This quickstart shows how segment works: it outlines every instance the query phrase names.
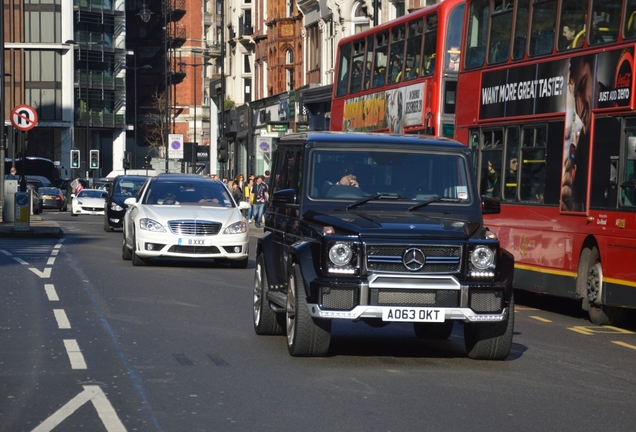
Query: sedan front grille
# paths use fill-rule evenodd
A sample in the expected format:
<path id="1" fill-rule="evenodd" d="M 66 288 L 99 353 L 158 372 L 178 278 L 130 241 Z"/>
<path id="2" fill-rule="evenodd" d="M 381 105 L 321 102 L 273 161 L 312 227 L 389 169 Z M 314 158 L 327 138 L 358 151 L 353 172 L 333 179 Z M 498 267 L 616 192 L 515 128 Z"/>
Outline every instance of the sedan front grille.
<path id="1" fill-rule="evenodd" d="M 168 222 L 169 229 L 173 234 L 183 236 L 209 236 L 218 234 L 221 228 L 222 224 L 217 222 L 196 220 L 174 220 Z"/>
<path id="2" fill-rule="evenodd" d="M 184 254 L 199 254 L 203 255 L 216 254 L 220 253 L 219 249 L 215 246 L 182 246 L 172 245 L 167 251 L 171 253 Z"/>

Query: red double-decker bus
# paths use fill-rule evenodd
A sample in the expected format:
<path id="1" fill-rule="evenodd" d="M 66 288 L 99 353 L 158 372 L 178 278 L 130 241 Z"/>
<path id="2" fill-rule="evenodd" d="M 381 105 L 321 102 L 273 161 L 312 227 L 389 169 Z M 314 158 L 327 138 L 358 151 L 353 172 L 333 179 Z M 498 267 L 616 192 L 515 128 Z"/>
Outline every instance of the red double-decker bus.
<path id="1" fill-rule="evenodd" d="M 457 73 L 459 64 L 465 0 L 442 0 L 441 2 L 341 40 L 338 45 L 336 65 L 337 74 L 334 85 L 331 112 L 331 131 L 366 131 L 400 133 L 420 133 L 452 137 L 455 119 Z"/>
<path id="2" fill-rule="evenodd" d="M 468 0 L 466 6 L 465 37 L 462 46 L 463 56 L 457 91 L 461 98 L 456 115 L 456 139 L 472 147 L 482 195 L 498 196 L 502 203 L 500 216 L 486 218 L 488 226 L 497 233 L 502 243 L 515 257 L 515 288 L 581 300 L 592 321 L 597 324 L 616 322 L 627 308 L 636 308 L 636 116 L 633 79 L 636 38 L 636 0 Z"/>

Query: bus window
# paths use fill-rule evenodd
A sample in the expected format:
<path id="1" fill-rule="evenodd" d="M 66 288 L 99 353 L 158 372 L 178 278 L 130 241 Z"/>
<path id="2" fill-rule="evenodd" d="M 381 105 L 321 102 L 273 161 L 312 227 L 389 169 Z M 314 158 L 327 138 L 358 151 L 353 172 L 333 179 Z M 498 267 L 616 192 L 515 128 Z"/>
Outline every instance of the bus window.
<path id="1" fill-rule="evenodd" d="M 460 49 L 461 39 L 461 30 L 463 27 L 463 18 L 465 5 L 462 4 L 455 7 L 451 12 L 448 19 L 447 27 L 448 31 L 445 43 L 446 55 L 446 61 L 445 63 L 447 71 L 459 71 L 459 63 L 461 55 Z"/>
<path id="2" fill-rule="evenodd" d="M 372 78 L 372 74 L 373 68 L 372 69 L 373 60 L 373 45 L 374 39 L 372 35 L 367 38 L 367 49 L 363 81 L 363 89 L 365 90 L 369 89 Z"/>
<path id="3" fill-rule="evenodd" d="M 590 37 L 590 45 L 611 42 L 617 41 L 620 25 L 620 21 L 622 2 L 621 0 L 593 0 L 592 7 L 592 33 Z"/>
<path id="4" fill-rule="evenodd" d="M 483 195 L 499 198 L 501 194 L 502 155 L 503 145 L 503 131 L 499 130 L 485 131 L 483 137 L 483 143 L 481 153 L 481 165 L 480 188 L 480 194 Z"/>
<path id="5" fill-rule="evenodd" d="M 349 73 L 349 65 L 351 49 L 351 45 L 347 44 L 340 47 L 340 56 L 338 60 L 339 67 L 337 85 L 337 89 L 336 96 L 344 96 L 346 93 L 348 83 Z"/>
<path id="6" fill-rule="evenodd" d="M 636 131 L 627 131 L 628 135 L 626 140 L 626 144 L 624 170 L 624 181 L 621 183 L 620 188 L 621 205 L 623 206 L 636 207 Z"/>
<path id="7" fill-rule="evenodd" d="M 529 0 L 518 0 L 517 5 L 513 45 L 512 58 L 514 60 L 522 59 L 525 56 L 528 27 L 529 5 Z"/>
<path id="8" fill-rule="evenodd" d="M 421 53 L 423 33 L 423 21 L 421 19 L 410 22 L 408 26 L 408 36 L 406 48 L 405 80 L 406 81 L 417 78 L 419 69 L 419 65 L 421 62 Z"/>
<path id="9" fill-rule="evenodd" d="M 405 52 L 405 26 L 402 25 L 394 27 L 391 31 L 391 39 L 389 75 L 389 83 L 399 83 L 402 79 L 402 69 L 404 64 Z"/>
<path id="10" fill-rule="evenodd" d="M 522 147 L 518 164 L 520 184 L 519 191 L 519 199 L 523 201 L 527 201 L 543 203 L 545 192 L 546 158 L 547 140 L 547 131 L 545 126 L 529 126 L 523 128 L 522 137 Z"/>
<path id="11" fill-rule="evenodd" d="M 512 3 L 508 3 L 504 4 L 504 0 L 495 1 L 496 6 L 492 16 L 491 32 L 489 41 L 488 62 L 490 64 L 502 63 L 508 60 L 510 48 L 510 38 L 512 27 L 513 10 Z"/>
<path id="12" fill-rule="evenodd" d="M 615 209 L 617 206 L 618 180 L 617 182 L 618 169 L 617 171 L 620 151 L 621 134 L 623 130 L 622 124 L 623 118 L 616 116 L 599 117 L 594 117 L 594 145 L 592 149 L 591 163 L 590 190 L 590 207 L 601 208 L 610 208 Z M 626 188 L 625 192 L 631 192 L 633 188 L 630 190 Z M 623 197 L 628 198 L 628 193 Z"/>
<path id="13" fill-rule="evenodd" d="M 378 34 L 377 33 L 374 54 L 374 63 L 373 61 L 374 72 L 372 84 L 372 88 L 376 88 L 384 85 L 387 66 L 388 46 L 388 32 L 383 32 Z"/>
<path id="14" fill-rule="evenodd" d="M 529 50 L 529 56 L 545 55 L 553 52 L 555 37 L 555 33 L 557 10 L 557 0 L 548 0 L 546 1 L 536 1 L 533 6 L 531 32 Z"/>
<path id="15" fill-rule="evenodd" d="M 624 31 L 623 38 L 632 38 L 636 37 L 636 0 L 628 0 L 625 6 L 624 27 Z"/>
<path id="16" fill-rule="evenodd" d="M 358 93 L 361 89 L 364 69 L 365 67 L 365 41 L 363 38 L 362 40 L 353 42 L 352 68 L 351 73 L 351 78 L 349 88 L 349 93 Z"/>
<path id="17" fill-rule="evenodd" d="M 587 12 L 588 6 L 587 2 L 579 0 L 564 0 L 562 4 L 560 28 L 561 34 L 558 45 L 559 50 L 564 50 L 578 48 L 582 48 L 586 35 L 586 26 L 585 19 Z"/>
<path id="18" fill-rule="evenodd" d="M 504 193 L 503 198 L 506 200 L 516 200 L 517 196 L 517 192 L 519 165 L 519 141 L 520 139 L 518 126 L 514 126 L 507 129 L 506 134 L 506 148 L 505 152 L 506 156 L 504 165 L 505 169 L 504 182 Z"/>
<path id="19" fill-rule="evenodd" d="M 466 34 L 466 51 L 464 59 L 464 68 L 468 69 L 480 67 L 483 65 L 485 57 L 485 49 L 487 37 L 489 6 L 489 0 L 476 0 L 471 3 L 468 19 Z"/>
<path id="20" fill-rule="evenodd" d="M 436 51 L 437 43 L 437 27 L 438 29 L 437 13 L 426 16 L 426 28 L 424 40 L 423 64 L 421 70 L 421 76 L 429 76 L 433 74 L 435 70 L 437 53 Z"/>

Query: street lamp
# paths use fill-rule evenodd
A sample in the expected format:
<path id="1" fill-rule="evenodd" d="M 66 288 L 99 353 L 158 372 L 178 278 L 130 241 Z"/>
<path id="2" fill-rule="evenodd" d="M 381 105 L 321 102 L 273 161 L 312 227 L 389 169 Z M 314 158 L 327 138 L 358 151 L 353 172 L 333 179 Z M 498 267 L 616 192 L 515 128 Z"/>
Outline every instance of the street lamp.
<path id="1" fill-rule="evenodd" d="M 194 145 L 192 156 L 192 169 L 194 173 L 196 163 L 196 156 L 197 134 L 197 97 L 196 99 L 197 92 L 197 68 L 201 66 L 212 66 L 212 64 L 208 62 L 198 64 L 196 63 L 190 64 L 183 62 L 178 63 L 181 67 L 188 66 L 194 68 L 193 89 L 193 103 L 194 107 L 193 114 L 193 147 Z"/>
<path id="2" fill-rule="evenodd" d="M 123 66 L 128 70 L 134 70 L 134 101 L 135 105 L 134 114 L 134 144 L 133 163 L 135 168 L 137 167 L 136 162 L 136 157 L 138 142 L 138 109 L 137 86 L 137 71 L 143 69 L 150 69 L 153 67 L 147 64 L 139 67 L 136 66 L 136 54 L 134 54 L 134 60 L 135 66 L 133 67 Z"/>
<path id="3" fill-rule="evenodd" d="M 89 120 L 89 90 L 92 81 L 89 70 L 89 58 L 88 53 L 89 51 L 88 46 L 85 50 L 85 66 L 86 76 L 85 109 L 86 119 L 85 117 L 86 125 L 86 140 L 85 145 L 86 169 L 88 170 L 89 166 L 90 135 L 89 129 L 90 125 Z M 101 40 L 94 42 L 81 42 L 81 44 L 89 46 L 95 45 L 99 45 L 103 46 L 108 45 L 108 41 Z M 64 44 L 78 45 L 78 51 L 80 48 L 78 43 L 74 40 L 67 40 Z M 81 89 L 81 78 L 78 83 L 80 91 Z M 87 178 L 88 176 L 88 171 L 87 172 Z"/>

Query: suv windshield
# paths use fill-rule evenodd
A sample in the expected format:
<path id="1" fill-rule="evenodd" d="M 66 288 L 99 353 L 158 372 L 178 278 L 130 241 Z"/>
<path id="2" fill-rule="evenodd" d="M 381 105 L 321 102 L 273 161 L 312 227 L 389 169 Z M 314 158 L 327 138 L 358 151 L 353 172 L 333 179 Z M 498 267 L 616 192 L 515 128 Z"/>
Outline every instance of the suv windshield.
<path id="1" fill-rule="evenodd" d="M 376 196 L 380 199 L 388 199 L 392 201 L 407 200 L 418 202 L 423 201 L 433 202 L 446 199 L 462 202 L 471 201 L 466 163 L 464 158 L 457 154 L 433 153 L 414 153 L 378 150 L 370 150 L 358 151 L 347 149 L 341 151 L 340 150 L 314 150 L 311 155 L 311 174 L 309 196 L 315 199 L 331 199 L 358 200 Z"/>

